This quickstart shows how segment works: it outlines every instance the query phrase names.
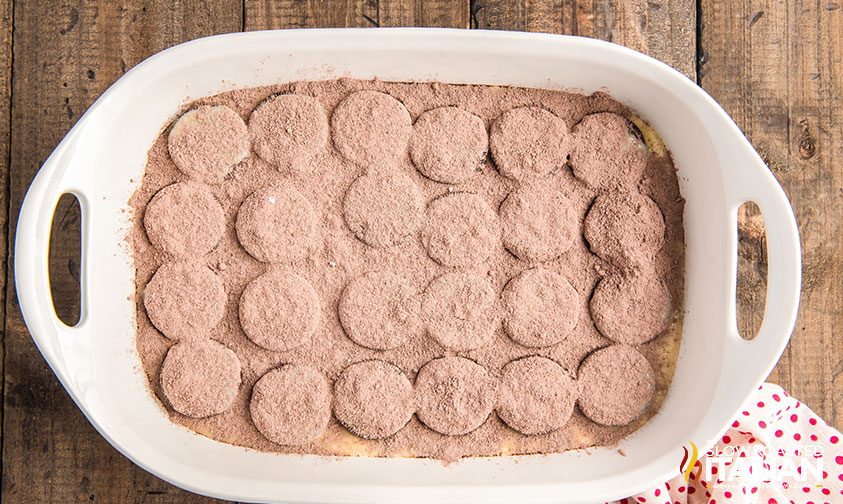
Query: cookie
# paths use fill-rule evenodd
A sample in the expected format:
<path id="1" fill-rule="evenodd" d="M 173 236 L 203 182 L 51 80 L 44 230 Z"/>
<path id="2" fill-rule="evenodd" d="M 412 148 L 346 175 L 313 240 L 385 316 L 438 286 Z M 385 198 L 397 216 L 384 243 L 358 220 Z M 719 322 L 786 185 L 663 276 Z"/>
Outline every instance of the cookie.
<path id="1" fill-rule="evenodd" d="M 280 445 L 296 446 L 305 445 L 319 438 L 325 431 L 331 416 L 331 393 L 329 385 L 321 373 L 312 367 L 290 364 L 271 370 L 262 376 L 253 387 L 249 410 L 252 421 L 259 432 L 270 441 Z"/>
<path id="2" fill-rule="evenodd" d="M 178 169 L 196 181 L 211 183 L 219 183 L 230 173 L 234 166 L 246 159 L 250 153 L 249 135 L 245 122 L 233 109 L 225 106 L 211 106 L 203 105 L 185 112 L 174 124 L 168 136 L 168 151 Z"/>
<path id="3" fill-rule="evenodd" d="M 417 169 L 424 175 L 434 181 L 451 184 L 456 184 L 470 180 L 480 172 L 485 161 L 488 149 L 488 137 L 483 119 L 465 110 L 457 107 L 438 107 L 421 114 L 415 122 L 409 144 L 410 156 Z"/>
<path id="4" fill-rule="evenodd" d="M 419 420 L 432 430 L 450 436 L 458 436 L 467 434 L 475 430 L 485 422 L 495 405 L 497 382 L 483 366 L 463 357 L 443 357 L 429 362 L 419 370 L 415 384 L 418 404 L 417 413 Z"/>
<path id="5" fill-rule="evenodd" d="M 551 112 L 540 107 L 528 106 L 509 110 L 500 116 L 491 126 L 490 139 L 490 150 L 500 173 L 505 177 L 521 181 L 545 177 L 566 164 L 569 150 L 568 130 L 564 121 Z"/>
<path id="6" fill-rule="evenodd" d="M 239 318 L 241 326 L 249 339 L 262 348 L 273 351 L 280 352 L 291 350 L 308 342 L 318 326 L 320 319 L 320 304 L 318 295 L 310 283 L 304 278 L 294 273 L 285 271 L 273 271 L 264 274 L 249 283 L 244 290 L 239 303 Z"/>
<path id="7" fill-rule="evenodd" d="M 146 208 L 143 219 L 144 228 L 150 241 L 157 249 L 176 257 L 200 256 L 208 253 L 218 244 L 225 230 L 225 214 L 221 205 L 205 185 L 193 183 L 176 183 L 165 187 L 153 196 Z"/>
<path id="8" fill-rule="evenodd" d="M 414 413 L 414 396 L 412 384 L 399 368 L 381 360 L 371 360 L 353 364 L 344 370 L 334 385 L 334 414 L 337 420 L 357 436 L 369 439 L 382 439 L 394 435 L 408 423 Z"/>
<path id="9" fill-rule="evenodd" d="M 183 415 L 194 418 L 202 418 L 222 413 L 229 409 L 237 395 L 241 381 L 241 364 L 235 353 L 227 347 L 213 340 L 207 339 L 200 339 L 193 341 L 186 341 L 175 344 L 168 351 L 162 365 L 160 379 L 163 393 L 168 402 L 175 410 Z"/>

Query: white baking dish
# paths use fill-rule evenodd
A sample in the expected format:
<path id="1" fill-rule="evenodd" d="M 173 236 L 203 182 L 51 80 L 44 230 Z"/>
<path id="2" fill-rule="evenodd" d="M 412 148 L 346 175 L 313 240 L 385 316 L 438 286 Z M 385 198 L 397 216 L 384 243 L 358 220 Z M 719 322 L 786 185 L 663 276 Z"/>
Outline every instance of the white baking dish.
<path id="1" fill-rule="evenodd" d="M 15 270 L 20 305 L 35 342 L 71 396 L 99 432 L 131 460 L 158 476 L 194 492 L 243 501 L 302 502 L 466 502 L 591 502 L 626 496 L 677 475 L 683 445 L 692 440 L 701 446 L 720 435 L 751 390 L 765 378 L 785 347 L 795 321 L 800 285 L 800 251 L 796 222 L 784 193 L 753 148 L 721 108 L 695 84 L 662 63 L 620 46 L 583 38 L 536 34 L 445 30 L 389 29 L 381 30 L 319 30 L 240 33 L 197 40 L 169 49 L 141 63 L 112 86 L 85 114 L 47 160 L 29 190 L 21 211 L 16 239 Z M 592 449 L 547 456 L 472 459 L 448 466 L 429 460 L 288 456 L 257 452 L 212 441 L 171 423 L 150 395 L 135 347 L 134 279 L 131 252 L 124 241 L 129 214 L 127 201 L 143 175 L 147 151 L 162 127 L 185 100 L 232 89 L 302 79 L 322 79 L 341 76 L 407 81 L 439 81 L 609 91 L 614 97 L 634 107 L 661 133 L 678 166 L 681 190 L 686 199 L 685 228 L 687 243 L 685 313 L 682 343 L 674 383 L 660 413 L 643 428 L 622 442 L 623 455 L 613 449 Z M 737 334 L 735 317 L 736 211 L 744 201 L 757 202 L 766 221 L 769 261 L 767 304 L 760 333 L 753 341 L 745 341 Z M 66 327 L 57 318 L 51 303 L 47 260 L 51 221 L 57 199 L 65 192 L 78 196 L 83 213 L 82 320 L 76 327 Z"/>

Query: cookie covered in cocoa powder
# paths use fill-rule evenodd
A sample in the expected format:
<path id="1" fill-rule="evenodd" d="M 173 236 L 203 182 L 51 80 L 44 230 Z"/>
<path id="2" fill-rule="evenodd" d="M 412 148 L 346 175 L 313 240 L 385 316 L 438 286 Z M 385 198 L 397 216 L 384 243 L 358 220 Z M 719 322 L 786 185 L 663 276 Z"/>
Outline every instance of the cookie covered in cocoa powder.
<path id="1" fill-rule="evenodd" d="M 309 96 L 293 94 L 281 94 L 270 97 L 255 108 L 249 118 L 248 128 L 254 149 L 258 156 L 282 170 L 290 168 L 297 173 L 309 173 L 313 171 L 310 162 L 315 155 L 326 147 L 329 129 L 327 115 L 324 108 L 317 100 Z"/>
<path id="2" fill-rule="evenodd" d="M 544 434 L 562 428 L 572 416 L 576 400 L 580 393 L 580 386 L 568 372 L 557 363 L 545 357 L 537 356 L 529 356 L 508 363 L 503 367 L 499 391 L 498 404 L 496 410 L 498 415 L 508 426 L 525 435 L 535 435 Z"/>
<path id="3" fill-rule="evenodd" d="M 516 108 L 506 111 L 492 124 L 490 136 L 490 147 L 493 158 L 501 174 L 507 178 L 522 181 L 544 177 L 566 165 L 570 144 L 568 129 L 564 121 L 547 109 L 536 106 Z"/>
<path id="4" fill-rule="evenodd" d="M 250 153 L 250 146 L 248 132 L 245 122 L 232 108 L 220 105 L 204 105 L 187 111 L 173 124 L 168 136 L 168 148 L 170 156 L 180 171 L 197 181 L 212 183 L 219 183 L 228 175 L 235 166 L 247 158 Z"/>
<path id="5" fill-rule="evenodd" d="M 236 398 L 241 381 L 241 364 L 235 353 L 229 348 L 211 339 L 199 339 L 199 340 L 179 342 L 170 348 L 163 362 L 160 375 L 160 381 L 163 393 L 169 404 L 178 412 L 188 417 L 199 418 L 220 414 L 229 409 Z"/>
<path id="6" fill-rule="evenodd" d="M 587 214 L 583 226 L 584 236 L 593 252 L 602 258 L 622 268 L 636 268 L 645 267 L 651 264 L 656 253 L 663 247 L 665 239 L 665 221 L 660 209 L 653 200 L 637 191 L 619 190 L 598 195 Z"/>
<path id="7" fill-rule="evenodd" d="M 386 271 L 375 271 L 354 279 L 345 287 L 339 301 L 338 310 L 339 319 L 347 335 L 356 343 L 364 347 L 376 350 L 391 350 L 419 337 L 422 330 L 420 303 L 420 296 L 405 277 Z"/>
<path id="8" fill-rule="evenodd" d="M 336 107 L 331 118 L 331 130 L 335 148 L 348 160 L 365 167 L 376 166 L 393 163 L 406 155 L 407 146 L 412 130 L 412 118 L 402 103 L 387 93 L 371 90 L 362 90 L 350 94 Z"/>
<path id="9" fill-rule="evenodd" d="M 226 295 L 223 283 L 219 277 L 203 264 L 190 261 L 163 264 L 155 273 L 144 290 L 143 300 L 147 315 L 154 326 L 167 337 L 173 339 L 194 339 L 207 336 L 210 330 L 223 319 L 226 300 Z"/>
<path id="10" fill-rule="evenodd" d="M 334 416 L 351 432 L 361 437 L 369 439 L 380 439 L 392 436 L 409 422 L 415 409 L 413 387 L 406 375 L 393 364 L 380 360 L 370 360 L 353 364 L 346 368 L 334 384 Z"/>
<path id="11" fill-rule="evenodd" d="M 409 151 L 416 168 L 427 177 L 434 181 L 451 184 L 457 184 L 469 180 L 478 175 L 484 164 L 488 149 L 488 137 L 483 119 L 461 108 L 448 106 L 435 108 L 421 114 L 415 122 L 409 145 Z"/>
<path id="12" fill-rule="evenodd" d="M 259 432 L 275 444 L 296 446 L 308 444 L 321 436 L 325 431 L 331 416 L 331 390 L 323 375 L 314 368 L 302 365 L 288 364 L 269 371 L 260 378 L 253 387 L 249 410 L 252 421 Z"/>
<path id="13" fill-rule="evenodd" d="M 419 420 L 434 431 L 451 436 L 465 435 L 476 429 L 485 422 L 495 405 L 497 386 L 497 380 L 482 366 L 464 357 L 443 357 L 429 362 L 420 370 L 416 378 L 417 414 Z"/>
<path id="14" fill-rule="evenodd" d="M 643 355 L 633 347 L 624 345 L 614 345 L 592 352 L 580 365 L 577 380 L 582 391 L 578 401 L 579 408 L 585 416 L 599 424 L 609 426 L 619 426 L 628 424 L 642 415 L 650 404 L 655 393 L 655 374 L 651 365 Z"/>
<path id="15" fill-rule="evenodd" d="M 317 220 L 312 208 L 307 199 L 292 187 L 276 187 L 270 186 L 256 190 L 245 199 L 238 209 L 235 226 L 238 240 L 248 253 L 260 262 L 289 262 L 303 259 L 314 248 L 317 231 Z"/>
<path id="16" fill-rule="evenodd" d="M 150 242 L 161 251 L 176 257 L 201 256 L 211 251 L 220 241 L 226 226 L 224 210 L 207 186 L 198 183 L 186 182 L 178 182 L 165 187 L 153 196 L 146 208 L 143 223 Z"/>

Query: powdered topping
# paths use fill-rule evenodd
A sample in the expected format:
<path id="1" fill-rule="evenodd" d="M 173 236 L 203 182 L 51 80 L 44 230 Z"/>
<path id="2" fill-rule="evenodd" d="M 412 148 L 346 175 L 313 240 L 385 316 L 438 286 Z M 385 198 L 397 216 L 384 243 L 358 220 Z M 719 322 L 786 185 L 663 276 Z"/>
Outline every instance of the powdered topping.
<path id="1" fill-rule="evenodd" d="M 323 435 L 331 416 L 331 393 L 330 388 L 324 377 L 315 368 L 289 364 L 269 371 L 260 378 L 254 386 L 249 407 L 251 418 L 258 431 L 271 441 L 281 445 L 303 445 L 311 442 Z"/>
<path id="2" fill-rule="evenodd" d="M 464 193 L 455 193 L 442 196 L 432 201 L 427 210 L 427 221 L 422 231 L 422 241 L 430 257 L 444 266 L 459 268 L 467 268 L 484 262 L 490 258 L 500 239 L 500 226 L 496 215 L 485 201 L 478 194 Z"/>
<path id="3" fill-rule="evenodd" d="M 576 381 L 557 363 L 547 358 L 539 356 L 530 356 L 508 363 L 502 370 L 499 398 L 496 411 L 499 417 L 513 429 L 527 435 L 545 434 L 561 428 L 569 421 L 573 412 L 575 403 L 579 393 L 579 387 Z"/>
<path id="4" fill-rule="evenodd" d="M 587 214 L 584 224 L 584 235 L 594 253 L 615 265 L 625 268 L 639 267 L 651 263 L 653 256 L 664 246 L 665 234 L 665 223 L 660 209 L 650 198 L 635 191 L 613 191 L 598 196 Z"/>
<path id="5" fill-rule="evenodd" d="M 170 405 L 178 412 L 188 417 L 199 418 L 219 414 L 229 409 L 237 395 L 241 380 L 241 368 L 240 361 L 232 350 L 213 340 L 199 339 L 201 340 L 180 342 L 170 348 L 163 363 L 160 375 L 162 390 Z"/>
<path id="6" fill-rule="evenodd" d="M 412 338 L 417 338 L 421 332 L 420 307 L 419 297 L 407 280 L 399 275 L 384 271 L 368 273 L 351 281 L 344 290 L 340 299 L 338 310 L 340 321 L 349 338 L 359 345 L 376 350 L 387 350 L 399 347 Z"/>
<path id="7" fill-rule="evenodd" d="M 575 176 L 595 188 L 609 188 L 621 186 L 636 188 L 647 163 L 647 148 L 636 133 L 636 127 L 628 120 L 620 115 L 612 113 L 598 113 L 589 115 L 573 128 L 574 144 L 571 153 L 571 166 Z"/>
<path id="8" fill-rule="evenodd" d="M 505 199 L 500 208 L 503 244 L 508 250 L 521 259 L 540 262 L 554 259 L 569 249 L 579 236 L 579 220 L 573 204 L 558 188 L 544 184 L 533 184 L 515 190 Z"/>
<path id="9" fill-rule="evenodd" d="M 320 315 L 318 295 L 309 282 L 299 275 L 286 271 L 273 271 L 262 275 L 248 284 L 241 297 L 239 307 L 240 324 L 249 339 L 259 346 L 268 350 L 280 352 L 298 347 L 308 342 L 319 323 Z"/>
<path id="10" fill-rule="evenodd" d="M 166 263 L 159 268 L 146 286 L 143 298 L 147 315 L 154 326 L 170 339 L 193 339 L 206 336 L 211 329 L 223 318 L 226 296 L 222 281 L 204 265 L 191 262 Z"/>
<path id="11" fill-rule="evenodd" d="M 168 138 L 169 152 L 174 162 L 182 172 L 198 181 L 213 183 L 221 182 L 231 171 L 233 167 L 249 156 L 250 148 L 247 128 L 242 118 L 231 108 L 224 106 L 201 106 L 185 113 L 177 120 L 171 129 Z"/>
<path id="12" fill-rule="evenodd" d="M 345 197 L 344 204 L 344 215 L 347 225 L 360 240 L 374 247 L 387 247 L 401 243 L 419 228 L 423 216 L 424 198 L 420 190 L 410 178 L 402 174 L 390 174 L 388 175 L 363 175 L 352 183 Z"/>
<path id="13" fill-rule="evenodd" d="M 290 168 L 295 172 L 310 173 L 312 165 L 308 162 L 314 154 L 325 148 L 328 138 L 328 120 L 325 110 L 317 100 L 308 96 L 289 94 L 284 94 L 271 97 L 258 106 L 250 115 L 248 127 L 255 151 L 260 157 L 282 170 Z"/>
<path id="14" fill-rule="evenodd" d="M 182 257 L 204 255 L 216 246 L 225 230 L 225 216 L 223 208 L 206 186 L 194 183 L 175 183 L 160 190 L 152 199 L 146 208 L 143 223 L 150 242 L 160 250 L 173 256 Z"/>
<path id="15" fill-rule="evenodd" d="M 636 343 L 658 334 L 636 348 L 653 367 L 657 394 L 643 415 L 652 415 L 666 395 L 678 347 L 681 316 L 683 251 L 682 202 L 671 160 L 664 149 L 649 152 L 641 178 L 624 182 L 623 164 L 605 164 L 598 175 L 605 183 L 576 179 L 565 159 L 573 138 L 565 129 L 598 112 L 630 118 L 634 114 L 602 93 L 586 96 L 555 91 L 494 86 L 400 83 L 341 79 L 238 90 L 198 100 L 187 107 L 224 106 L 247 121 L 247 158 L 213 184 L 180 172 L 168 150 L 169 128 L 154 143 L 142 184 L 131 200 L 134 216 L 131 239 L 136 275 L 138 350 L 151 387 L 174 422 L 212 439 L 263 451 L 331 456 L 430 457 L 452 461 L 461 457 L 558 452 L 591 446 L 610 446 L 640 427 L 643 420 L 608 428 L 577 412 L 567 418 L 560 398 L 536 399 L 543 392 L 567 390 L 566 386 L 540 388 L 549 379 L 526 364 L 537 360 L 557 374 L 577 371 L 586 355 L 615 342 Z M 214 340 L 235 353 L 242 367 L 242 385 L 227 410 L 204 417 L 186 417 L 173 406 L 162 386 L 162 364 L 173 345 Z M 432 389 L 423 387 L 426 364 L 457 355 L 465 358 L 493 388 L 504 373 L 521 386 L 489 392 L 492 406 L 460 406 L 479 385 L 471 373 L 447 375 Z M 592 204 L 612 200 L 601 221 L 595 204 L 589 237 L 631 233 L 607 250 L 639 250 L 638 235 L 663 237 L 661 249 L 615 258 L 584 238 L 584 220 Z M 295 394 L 279 389 L 274 407 L 254 386 L 266 374 L 292 366 L 315 378 L 309 389 L 297 375 L 287 383 Z M 657 205 L 663 219 L 631 219 L 614 208 L 641 200 Z M 167 268 L 180 268 L 178 260 L 199 271 L 156 287 Z M 497 158 L 484 159 L 492 124 L 497 124 Z M 621 134 L 601 148 L 624 152 L 631 137 Z M 161 204 L 170 186 L 187 188 L 175 204 Z M 649 146 L 660 145 L 649 125 L 639 122 Z M 175 254 L 159 243 L 191 244 Z M 268 406 L 252 418 L 252 397 Z M 452 416 L 464 418 L 456 428 L 444 426 Z M 149 318 L 144 309 L 144 291 L 149 295 Z M 420 385 L 406 395 L 407 381 Z M 531 368 L 517 381 L 519 366 Z"/>
<path id="16" fill-rule="evenodd" d="M 496 293 L 487 279 L 474 274 L 453 272 L 445 274 L 433 280 L 428 286 L 424 293 L 422 306 L 428 334 L 444 348 L 455 351 L 464 351 L 477 348 L 485 344 L 492 336 L 497 325 L 497 317 L 495 309 Z"/>
<path id="17" fill-rule="evenodd" d="M 582 392 L 578 402 L 580 409 L 588 418 L 602 425 L 615 426 L 628 424 L 643 414 L 653 397 L 655 390 L 655 379 L 653 369 L 645 357 L 633 347 L 621 345 L 613 345 L 592 353 L 583 361 L 578 373 L 578 379 Z"/>
<path id="18" fill-rule="evenodd" d="M 476 429 L 485 422 L 495 405 L 497 382 L 483 366 L 463 357 L 445 357 L 428 362 L 419 372 L 415 383 L 418 403 L 416 416 L 428 427 L 440 433 L 452 436 L 464 435 Z"/>
<path id="19" fill-rule="evenodd" d="M 412 121 L 409 113 L 402 103 L 386 93 L 366 90 L 350 94 L 335 109 L 331 119 L 331 124 L 334 144 L 339 152 L 346 158 L 362 166 L 389 164 L 403 158 L 406 154 L 407 145 L 412 129 Z"/>
<path id="20" fill-rule="evenodd" d="M 421 114 L 415 122 L 409 146 L 410 155 L 417 169 L 428 178 L 438 182 L 456 184 L 469 180 L 480 172 L 485 161 L 488 148 L 488 137 L 483 120 L 467 111 L 456 107 L 439 107 Z"/>
<path id="21" fill-rule="evenodd" d="M 526 180 L 547 175 L 566 164 L 569 147 L 568 131 L 564 121 L 546 109 L 539 107 L 520 107 L 505 112 L 492 124 L 490 136 L 490 146 L 493 158 L 502 176 L 517 180 Z"/>
<path id="22" fill-rule="evenodd" d="M 345 369 L 334 385 L 334 415 L 345 427 L 358 436 L 370 439 L 379 439 L 392 436 L 408 423 L 414 413 L 414 398 L 412 384 L 400 369 L 389 363 L 379 360 L 371 360 L 354 364 Z"/>
<path id="23" fill-rule="evenodd" d="M 590 301 L 590 310 L 596 326 L 603 335 L 619 343 L 634 345 L 639 345 L 651 340 L 667 329 L 672 317 L 672 305 L 669 291 L 663 281 L 651 271 L 645 270 L 633 275 L 614 275 L 604 278 L 597 284 Z"/>
<path id="24" fill-rule="evenodd" d="M 286 187 L 265 187 L 254 192 L 245 200 L 238 210 L 236 222 L 236 231 L 240 244 L 256 259 L 263 262 L 295 261 L 304 258 L 312 247 L 316 236 L 316 218 L 308 201 L 294 189 Z"/>
<path id="25" fill-rule="evenodd" d="M 509 336 L 518 343 L 527 347 L 545 347 L 558 344 L 565 340 L 577 325 L 580 318 L 581 303 L 579 294 L 562 275 L 544 268 L 536 268 L 523 272 L 508 283 L 501 294 L 504 311 L 503 326 Z"/>

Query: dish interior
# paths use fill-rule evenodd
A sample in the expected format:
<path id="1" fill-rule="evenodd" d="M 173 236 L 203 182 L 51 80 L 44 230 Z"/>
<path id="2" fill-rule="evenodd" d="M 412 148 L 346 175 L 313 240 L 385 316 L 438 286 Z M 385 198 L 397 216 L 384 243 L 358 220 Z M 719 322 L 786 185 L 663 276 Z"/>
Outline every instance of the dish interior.
<path id="1" fill-rule="evenodd" d="M 550 453 L 596 446 L 612 446 L 648 421 L 663 401 L 671 381 L 679 345 L 684 255 L 681 196 L 671 158 L 653 129 L 612 97 L 532 89 L 343 79 L 238 90 L 190 102 L 154 143 L 141 187 L 132 198 L 134 225 L 131 237 L 137 275 L 138 350 L 152 388 L 174 422 L 213 439 L 265 451 L 343 455 L 426 457 L 455 460 L 461 457 Z M 307 365 L 333 390 L 333 411 L 310 411 L 311 420 L 328 424 L 309 434 L 267 434 L 271 417 L 289 430 L 304 409 L 301 400 L 283 415 L 275 405 L 264 421 L 255 417 L 256 387 L 270 371 Z M 245 161 L 227 161 L 219 176 L 197 171 L 209 149 L 181 152 L 179 140 L 191 128 L 215 132 L 215 146 L 230 138 L 232 147 L 251 137 L 251 154 Z M 221 384 L 237 374 L 208 356 L 208 377 L 196 383 L 182 375 L 203 373 L 198 355 L 225 356 L 222 345 L 193 345 L 209 338 L 234 351 L 243 384 Z M 589 354 L 612 355 L 607 349 L 642 360 L 639 378 L 626 360 L 612 359 L 609 376 L 581 364 Z M 188 264 L 192 275 L 224 287 L 206 298 L 208 287 L 195 291 L 174 272 Z M 347 381 L 368 360 L 367 376 L 380 370 L 382 382 Z M 225 399 L 220 406 L 195 401 L 201 390 Z M 375 122 L 395 121 L 368 134 L 366 127 L 376 110 Z M 278 204 L 285 216 L 265 221 L 269 235 L 259 228 Z M 223 305 L 220 318 L 197 299 Z M 216 129 L 221 113 L 231 117 L 232 125 Z M 455 162 L 471 148 L 462 173 Z M 270 112 L 278 114 L 279 125 L 265 118 Z M 354 151 L 352 142 L 366 143 L 367 149 Z M 534 144 L 544 141 L 548 144 L 536 154 Z M 286 133 L 298 143 L 278 141 Z"/>

